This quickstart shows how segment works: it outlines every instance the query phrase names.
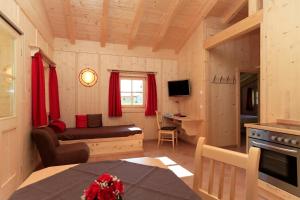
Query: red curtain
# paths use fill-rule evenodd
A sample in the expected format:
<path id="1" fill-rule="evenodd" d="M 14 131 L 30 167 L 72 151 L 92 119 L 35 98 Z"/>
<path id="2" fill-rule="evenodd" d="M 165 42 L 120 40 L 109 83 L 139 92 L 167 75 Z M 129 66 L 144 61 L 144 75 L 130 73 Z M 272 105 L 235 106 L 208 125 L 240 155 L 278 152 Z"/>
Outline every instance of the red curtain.
<path id="1" fill-rule="evenodd" d="M 120 83 L 119 72 L 111 72 L 109 86 L 109 117 L 118 117 L 122 116 L 121 101 L 120 87 Z"/>
<path id="2" fill-rule="evenodd" d="M 54 66 L 50 66 L 49 79 L 49 98 L 50 114 L 49 112 L 50 118 L 51 120 L 55 120 L 60 118 L 60 112 L 59 99 L 58 82 L 57 78 L 56 67 Z"/>
<path id="3" fill-rule="evenodd" d="M 47 121 L 45 97 L 45 84 L 44 69 L 42 60 L 42 56 L 39 52 L 37 53 L 36 53 L 32 59 L 32 116 L 33 126 L 36 127 L 47 125 Z"/>
<path id="4" fill-rule="evenodd" d="M 155 76 L 154 74 L 147 74 L 147 97 L 145 115 L 148 116 L 152 116 L 156 114 L 155 112 L 157 109 L 157 92 Z"/>

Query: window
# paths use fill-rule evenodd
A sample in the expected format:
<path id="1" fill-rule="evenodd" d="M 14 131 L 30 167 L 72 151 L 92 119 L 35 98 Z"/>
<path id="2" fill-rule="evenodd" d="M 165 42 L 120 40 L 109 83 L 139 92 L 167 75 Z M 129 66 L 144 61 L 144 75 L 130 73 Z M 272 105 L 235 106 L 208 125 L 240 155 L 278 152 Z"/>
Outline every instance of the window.
<path id="1" fill-rule="evenodd" d="M 144 106 L 144 85 L 145 79 L 143 78 L 122 77 L 121 77 L 121 105 L 124 106 L 135 106 L 139 107 L 140 106 Z"/>
<path id="2" fill-rule="evenodd" d="M 14 115 L 15 113 L 15 61 L 14 63 L 15 57 L 15 53 L 14 55 L 15 47 L 15 40 L 14 38 L 7 30 L 0 26 L 0 118 L 9 117 Z"/>

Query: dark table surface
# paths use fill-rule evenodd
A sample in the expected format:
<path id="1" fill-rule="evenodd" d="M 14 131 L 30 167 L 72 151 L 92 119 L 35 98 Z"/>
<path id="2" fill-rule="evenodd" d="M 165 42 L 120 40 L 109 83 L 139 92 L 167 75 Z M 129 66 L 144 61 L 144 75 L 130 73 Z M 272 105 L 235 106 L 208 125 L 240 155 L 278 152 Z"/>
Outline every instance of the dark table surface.
<path id="1" fill-rule="evenodd" d="M 125 189 L 124 200 L 200 200 L 200 198 L 180 179 L 170 170 L 156 167 L 142 165 L 120 160 L 116 161 L 107 161 L 95 163 L 89 163 L 81 164 L 62 172 L 25 187 L 16 191 L 9 200 L 79 200 L 83 193 L 83 190 L 90 185 L 90 183 L 103 173 L 107 172 L 120 178 L 124 185 Z"/>

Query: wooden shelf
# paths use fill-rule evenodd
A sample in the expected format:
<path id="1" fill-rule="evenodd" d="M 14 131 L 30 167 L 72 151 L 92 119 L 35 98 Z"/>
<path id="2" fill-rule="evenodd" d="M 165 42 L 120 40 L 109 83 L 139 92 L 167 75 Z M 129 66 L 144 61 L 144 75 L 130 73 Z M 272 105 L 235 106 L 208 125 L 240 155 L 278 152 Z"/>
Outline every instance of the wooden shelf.
<path id="1" fill-rule="evenodd" d="M 228 41 L 246 34 L 258 28 L 259 28 L 263 18 L 263 10 L 261 10 L 256 13 L 227 28 L 226 29 L 207 39 L 204 43 L 204 48 L 207 49 L 211 49 L 222 43 Z"/>

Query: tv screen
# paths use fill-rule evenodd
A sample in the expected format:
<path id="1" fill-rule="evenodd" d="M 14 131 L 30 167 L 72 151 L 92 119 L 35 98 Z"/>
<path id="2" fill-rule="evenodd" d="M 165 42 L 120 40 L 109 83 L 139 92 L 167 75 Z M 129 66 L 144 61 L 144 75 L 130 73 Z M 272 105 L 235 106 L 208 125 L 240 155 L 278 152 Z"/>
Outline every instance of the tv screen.
<path id="1" fill-rule="evenodd" d="M 176 81 L 168 81 L 168 88 L 169 96 L 185 96 L 190 95 L 190 89 L 189 80 L 180 80 Z"/>

